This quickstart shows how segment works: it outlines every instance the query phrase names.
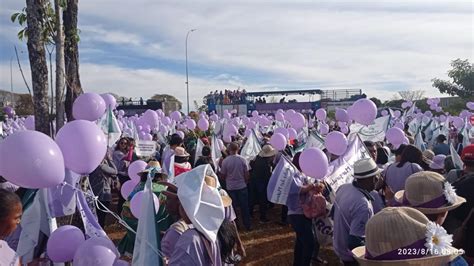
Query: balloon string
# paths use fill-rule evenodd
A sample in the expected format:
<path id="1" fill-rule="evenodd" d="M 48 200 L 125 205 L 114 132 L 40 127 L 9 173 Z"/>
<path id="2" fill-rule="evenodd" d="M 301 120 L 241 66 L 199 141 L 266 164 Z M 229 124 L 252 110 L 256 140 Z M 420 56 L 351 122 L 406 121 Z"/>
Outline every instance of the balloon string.
<path id="1" fill-rule="evenodd" d="M 135 235 L 135 237 L 141 240 L 144 240 L 151 250 L 155 252 L 159 257 L 164 258 L 164 254 L 160 251 L 154 248 L 152 244 L 148 241 L 146 239 L 142 239 L 137 235 L 136 231 L 129 226 L 126 221 L 125 221 L 119 216 L 108 208 L 102 203 L 98 200 L 98 196 L 96 196 L 88 192 L 82 192 L 87 196 L 92 198 L 98 210 L 111 214 L 115 219 L 117 219 L 118 223 L 125 227 L 125 229 L 126 229 Z M 80 191 L 76 187 L 65 182 L 64 181 L 63 186 L 65 185 L 70 187 L 76 191 Z"/>

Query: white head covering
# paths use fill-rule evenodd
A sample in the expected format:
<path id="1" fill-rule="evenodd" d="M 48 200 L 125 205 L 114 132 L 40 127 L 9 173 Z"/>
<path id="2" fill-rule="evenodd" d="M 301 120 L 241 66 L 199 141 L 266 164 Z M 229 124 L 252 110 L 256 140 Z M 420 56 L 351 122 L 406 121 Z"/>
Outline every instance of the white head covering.
<path id="1" fill-rule="evenodd" d="M 216 242 L 218 231 L 225 217 L 224 206 L 219 192 L 217 188 L 212 188 L 205 184 L 204 180 L 205 176 L 210 176 L 216 178 L 217 187 L 220 187 L 218 179 L 216 175 L 213 171 L 209 164 L 199 166 L 188 172 L 179 175 L 174 178 L 178 188 L 178 197 L 183 208 L 196 229 L 204 235 L 209 241 Z"/>

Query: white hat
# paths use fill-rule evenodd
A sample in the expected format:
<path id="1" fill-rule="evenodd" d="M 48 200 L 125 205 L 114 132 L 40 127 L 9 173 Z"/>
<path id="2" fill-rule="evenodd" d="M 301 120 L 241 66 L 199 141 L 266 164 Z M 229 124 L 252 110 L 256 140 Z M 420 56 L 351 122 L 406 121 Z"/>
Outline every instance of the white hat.
<path id="1" fill-rule="evenodd" d="M 372 158 L 365 158 L 359 160 L 354 163 L 354 178 L 357 179 L 362 179 L 375 176 L 375 175 L 379 174 L 382 170 L 378 168 L 377 164 L 375 162 Z"/>
<path id="2" fill-rule="evenodd" d="M 218 231 L 225 217 L 223 200 L 218 189 L 220 186 L 218 179 L 209 164 L 199 166 L 188 172 L 182 174 L 175 177 L 175 181 L 178 188 L 178 197 L 183 208 L 196 229 L 204 235 L 209 241 L 216 242 Z M 210 178 L 214 178 L 216 183 L 216 187 L 211 187 L 205 184 L 205 177 Z"/>

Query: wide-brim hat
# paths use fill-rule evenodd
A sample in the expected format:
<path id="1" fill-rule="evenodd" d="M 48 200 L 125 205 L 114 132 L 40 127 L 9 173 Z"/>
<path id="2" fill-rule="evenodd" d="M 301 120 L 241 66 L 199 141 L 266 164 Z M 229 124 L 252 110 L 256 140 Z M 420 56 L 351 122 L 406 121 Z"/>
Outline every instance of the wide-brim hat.
<path id="1" fill-rule="evenodd" d="M 407 207 L 388 207 L 383 209 L 372 217 L 367 223 L 365 229 L 365 246 L 361 246 L 352 250 L 352 254 L 359 264 L 363 266 L 382 265 L 396 266 L 409 265 L 446 265 L 457 257 L 463 252 L 452 247 L 446 242 L 446 249 L 438 253 L 433 253 L 426 249 L 427 243 L 435 236 L 439 237 L 440 241 L 445 241 L 449 238 L 445 230 L 440 226 L 431 221 L 422 213 L 415 209 Z"/>
<path id="2" fill-rule="evenodd" d="M 444 164 L 446 156 L 441 154 L 439 155 L 434 156 L 430 164 L 429 165 L 430 169 L 439 170 L 445 169 L 444 168 Z"/>
<path id="3" fill-rule="evenodd" d="M 174 155 L 177 157 L 189 157 L 190 155 L 190 154 L 186 152 L 186 150 L 182 147 L 176 147 L 174 150 Z"/>
<path id="4" fill-rule="evenodd" d="M 154 160 L 150 161 L 145 169 L 137 173 L 138 175 L 143 174 L 147 174 L 153 171 L 155 173 L 160 174 L 163 176 L 167 177 L 167 175 L 163 170 L 160 163 L 157 161 Z"/>
<path id="5" fill-rule="evenodd" d="M 230 207 L 228 206 L 232 205 L 232 200 L 225 191 L 218 187 L 216 180 L 214 177 L 206 175 L 204 180 L 205 184 L 213 188 L 217 188 L 218 189 L 221 196 L 222 201 L 224 205 L 224 207 Z"/>
<path id="6" fill-rule="evenodd" d="M 380 169 L 372 158 L 366 158 L 359 160 L 354 163 L 354 178 L 357 179 L 362 179 L 372 177 L 377 175 L 381 173 L 383 169 Z"/>
<path id="7" fill-rule="evenodd" d="M 394 196 L 396 201 L 403 204 L 404 206 L 408 206 L 416 209 L 425 214 L 436 214 L 446 212 L 455 209 L 467 201 L 466 199 L 457 195 L 449 182 L 447 182 L 443 176 L 438 173 L 430 171 L 421 171 L 408 177 L 405 183 L 405 190 L 398 191 Z"/>
<path id="8" fill-rule="evenodd" d="M 265 158 L 274 156 L 279 152 L 270 145 L 264 145 L 262 149 L 258 155 Z"/>

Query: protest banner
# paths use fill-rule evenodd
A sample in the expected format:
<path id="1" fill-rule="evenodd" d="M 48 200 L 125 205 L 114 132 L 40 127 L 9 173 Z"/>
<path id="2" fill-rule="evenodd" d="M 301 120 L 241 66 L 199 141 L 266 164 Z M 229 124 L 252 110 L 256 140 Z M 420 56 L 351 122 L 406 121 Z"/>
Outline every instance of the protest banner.
<path id="1" fill-rule="evenodd" d="M 153 141 L 138 140 L 135 148 L 135 152 L 137 156 L 144 157 L 153 156 L 156 152 L 156 143 Z"/>
<path id="2" fill-rule="evenodd" d="M 273 203 L 285 205 L 298 204 L 299 202 L 299 191 L 301 186 L 303 186 L 303 181 L 304 179 L 302 173 L 283 155 L 280 159 L 271 176 L 267 189 L 267 197 L 269 201 Z"/>
<path id="3" fill-rule="evenodd" d="M 355 123 L 350 126 L 350 132 L 358 133 L 362 141 L 369 140 L 375 142 L 384 141 L 385 137 L 385 133 L 388 129 L 390 120 L 390 116 L 379 117 L 379 118 L 375 119 L 374 123 L 368 126 L 365 126 L 361 124 Z"/>

